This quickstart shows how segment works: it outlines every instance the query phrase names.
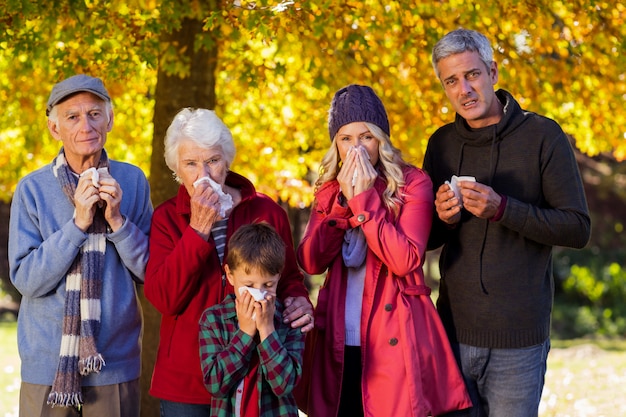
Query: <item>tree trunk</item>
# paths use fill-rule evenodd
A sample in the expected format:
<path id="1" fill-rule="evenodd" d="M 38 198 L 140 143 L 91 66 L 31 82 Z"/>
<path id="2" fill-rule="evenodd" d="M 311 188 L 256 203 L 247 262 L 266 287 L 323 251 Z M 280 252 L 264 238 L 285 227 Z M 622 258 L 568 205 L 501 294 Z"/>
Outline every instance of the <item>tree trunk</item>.
<path id="1" fill-rule="evenodd" d="M 193 50 L 196 37 L 203 34 L 202 28 L 203 24 L 200 20 L 184 19 L 179 31 L 162 35 L 161 39 L 162 43 L 177 45 L 179 50 L 186 50 L 185 55 L 190 61 L 188 72 L 189 76 L 182 78 L 176 75 L 167 75 L 163 69 L 164 65 L 159 66 L 155 96 L 154 125 L 154 135 L 152 145 L 150 180 L 152 202 L 155 207 L 176 194 L 178 186 L 164 160 L 164 139 L 167 128 L 176 113 L 184 107 L 199 107 L 213 109 L 215 105 L 215 72 L 217 61 L 217 43 L 210 49 Z M 144 314 L 144 328 L 142 352 L 141 392 L 142 396 L 141 417 L 153 417 L 159 415 L 159 401 L 148 394 L 159 340 L 160 314 L 145 298 L 142 288 L 140 288 L 140 298 Z"/>
<path id="2" fill-rule="evenodd" d="M 9 310 L 15 314 L 17 314 L 17 308 L 21 299 L 21 295 L 15 288 L 11 282 L 9 276 L 8 251 L 9 218 L 10 212 L 10 203 L 6 202 L 0 200 L 0 293 L 4 292 L 8 295 L 10 299 L 4 299 L 0 295 L 0 311 Z"/>

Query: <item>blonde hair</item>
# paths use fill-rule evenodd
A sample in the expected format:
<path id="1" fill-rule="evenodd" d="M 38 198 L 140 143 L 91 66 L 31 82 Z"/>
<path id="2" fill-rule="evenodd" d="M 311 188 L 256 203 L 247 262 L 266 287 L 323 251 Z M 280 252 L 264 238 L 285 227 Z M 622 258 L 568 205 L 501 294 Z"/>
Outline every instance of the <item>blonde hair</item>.
<path id="1" fill-rule="evenodd" d="M 383 130 L 375 124 L 364 122 L 371 134 L 379 141 L 379 156 L 376 168 L 379 174 L 386 183 L 386 188 L 382 195 L 383 203 L 389 209 L 397 216 L 400 206 L 403 202 L 403 198 L 400 192 L 400 188 L 404 186 L 404 182 L 403 169 L 410 165 L 402 159 L 401 151 L 392 145 L 390 138 Z M 338 136 L 335 135 L 330 148 L 322 159 L 319 172 L 319 176 L 315 183 L 315 192 L 325 183 L 336 179 L 340 168 L 340 159 L 336 141 Z"/>

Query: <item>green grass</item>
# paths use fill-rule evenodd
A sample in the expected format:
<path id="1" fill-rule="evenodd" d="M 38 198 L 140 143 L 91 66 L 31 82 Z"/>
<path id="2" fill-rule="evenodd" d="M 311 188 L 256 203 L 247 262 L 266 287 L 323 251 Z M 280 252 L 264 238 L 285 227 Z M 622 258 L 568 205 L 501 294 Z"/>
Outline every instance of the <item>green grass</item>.
<path id="1" fill-rule="evenodd" d="M 624 398 L 624 388 L 626 384 L 626 340 L 589 340 L 553 341 L 551 351 L 549 355 L 545 387 L 543 393 L 540 413 L 540 417 L 609 417 L 626 415 L 626 402 Z"/>
<path id="2" fill-rule="evenodd" d="M 610 417 L 626 415 L 626 402 L 623 398 L 626 385 L 626 339 L 599 339 L 595 340 L 580 339 L 576 340 L 553 340 L 548 362 L 548 370 L 540 410 L 540 417 Z M 0 321 L 0 417 L 16 417 L 18 409 L 19 385 L 19 359 L 16 340 L 16 323 L 12 321 Z"/>
<path id="3" fill-rule="evenodd" d="M 0 320 L 0 417 L 16 417 L 18 414 L 18 404 L 20 380 L 19 358 L 17 348 L 17 323 L 14 321 L 6 321 Z"/>

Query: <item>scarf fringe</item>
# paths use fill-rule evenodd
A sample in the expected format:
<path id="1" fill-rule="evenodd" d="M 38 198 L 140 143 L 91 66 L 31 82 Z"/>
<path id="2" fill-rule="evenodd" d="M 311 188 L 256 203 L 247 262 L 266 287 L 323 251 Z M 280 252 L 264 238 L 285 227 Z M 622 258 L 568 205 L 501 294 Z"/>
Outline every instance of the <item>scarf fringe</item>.
<path id="1" fill-rule="evenodd" d="M 78 409 L 82 407 L 83 402 L 82 393 L 69 393 L 55 392 L 51 392 L 48 397 L 47 404 L 53 407 L 59 406 L 60 407 L 74 407 Z"/>
<path id="2" fill-rule="evenodd" d="M 106 364 L 101 354 L 98 353 L 96 356 L 90 356 L 79 360 L 79 370 L 80 374 L 84 376 L 88 375 L 93 372 L 98 373 L 101 371 L 102 367 L 106 365 Z"/>

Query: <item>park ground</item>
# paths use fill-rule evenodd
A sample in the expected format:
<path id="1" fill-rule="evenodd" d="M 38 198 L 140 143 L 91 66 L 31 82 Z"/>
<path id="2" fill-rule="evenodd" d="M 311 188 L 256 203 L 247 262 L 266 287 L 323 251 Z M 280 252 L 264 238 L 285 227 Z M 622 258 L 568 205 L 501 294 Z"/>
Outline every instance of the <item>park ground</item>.
<path id="1" fill-rule="evenodd" d="M 553 341 L 553 346 L 548 359 L 548 370 L 546 376 L 546 381 L 539 413 L 540 417 L 611 417 L 626 416 L 626 340 L 609 341 L 597 340 Z M 20 363 L 17 351 L 16 332 L 16 322 L 11 320 L 0 322 L 0 417 L 18 417 L 18 401 L 20 381 L 19 372 Z"/>

